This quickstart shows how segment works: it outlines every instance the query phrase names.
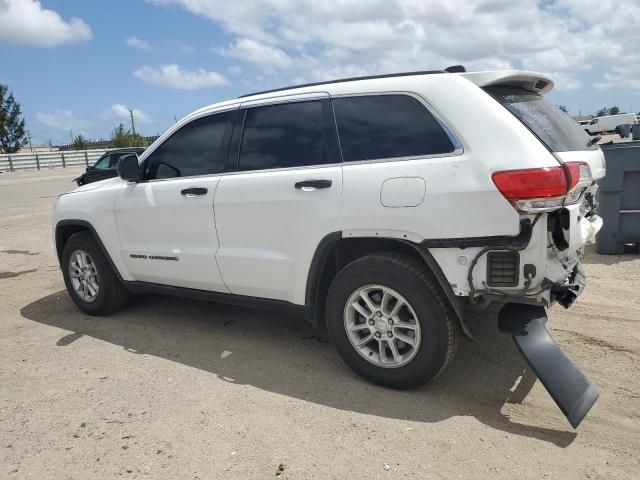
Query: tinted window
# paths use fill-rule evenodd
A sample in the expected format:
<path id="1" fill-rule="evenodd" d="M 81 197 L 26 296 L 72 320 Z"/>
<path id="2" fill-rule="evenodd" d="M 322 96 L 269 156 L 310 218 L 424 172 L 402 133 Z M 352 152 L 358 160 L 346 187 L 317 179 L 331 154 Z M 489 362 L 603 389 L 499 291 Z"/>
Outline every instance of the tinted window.
<path id="1" fill-rule="evenodd" d="M 109 168 L 117 168 L 117 165 L 120 157 L 126 155 L 130 154 L 135 152 L 124 152 L 126 153 L 122 153 L 112 154 L 110 158 L 109 164 Z"/>
<path id="2" fill-rule="evenodd" d="M 530 129 L 549 149 L 556 152 L 571 151 L 577 151 L 597 149 L 597 145 L 591 143 L 589 138 L 582 128 L 567 114 L 544 99 L 541 95 L 516 87 L 491 87 L 486 89 L 489 93 Z"/>
<path id="3" fill-rule="evenodd" d="M 453 143 L 432 114 L 415 98 L 405 95 L 375 95 L 367 96 L 337 98 L 333 101 L 341 147 L 344 161 L 352 161 L 448 153 L 454 150 Z"/>
<path id="4" fill-rule="evenodd" d="M 312 165 L 327 163 L 328 152 L 323 125 L 322 103 L 318 101 L 283 104 L 253 108 L 247 111 L 240 150 L 239 170 L 254 170 Z"/>
<path id="5" fill-rule="evenodd" d="M 226 155 L 225 133 L 230 112 L 225 112 L 195 120 L 179 129 L 156 150 L 148 158 L 145 163 L 145 178 L 150 179 L 181 177 L 219 173 L 224 170 Z"/>
<path id="6" fill-rule="evenodd" d="M 94 168 L 99 169 L 105 169 L 109 167 L 110 155 L 104 155 L 94 164 Z"/>

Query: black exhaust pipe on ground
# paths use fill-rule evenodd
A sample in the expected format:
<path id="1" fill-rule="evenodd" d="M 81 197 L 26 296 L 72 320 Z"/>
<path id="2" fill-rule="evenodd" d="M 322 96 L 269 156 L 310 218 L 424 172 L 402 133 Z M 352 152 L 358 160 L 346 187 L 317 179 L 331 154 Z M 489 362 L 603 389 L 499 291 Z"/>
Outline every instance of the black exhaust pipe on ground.
<path id="1" fill-rule="evenodd" d="M 550 395 L 566 417 L 573 428 L 577 428 L 598 398 L 599 394 L 597 389 L 575 364 L 564 354 L 549 332 L 546 327 L 547 317 L 544 307 L 524 304 L 507 303 L 499 313 L 499 328 L 503 331 L 510 333 L 520 352 Z"/>

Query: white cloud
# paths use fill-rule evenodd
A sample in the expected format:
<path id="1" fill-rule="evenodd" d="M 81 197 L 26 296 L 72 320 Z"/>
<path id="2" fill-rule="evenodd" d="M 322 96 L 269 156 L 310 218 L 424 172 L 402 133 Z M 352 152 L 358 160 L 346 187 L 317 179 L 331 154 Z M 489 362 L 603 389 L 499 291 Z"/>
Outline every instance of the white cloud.
<path id="1" fill-rule="evenodd" d="M 291 66 L 291 58 L 283 50 L 270 46 L 258 41 L 246 38 L 241 38 L 232 45 L 225 49 L 219 49 L 223 56 L 227 57 L 238 58 L 253 63 L 267 67 L 283 68 L 287 68 Z"/>
<path id="2" fill-rule="evenodd" d="M 175 64 L 161 66 L 158 68 L 144 66 L 136 70 L 134 74 L 136 77 L 148 83 L 176 89 L 191 90 L 214 87 L 219 86 L 223 86 L 227 84 L 225 77 L 218 73 L 213 71 L 207 71 L 201 68 L 195 71 L 184 70 Z"/>
<path id="3" fill-rule="evenodd" d="M 194 14 L 206 17 L 218 23 L 236 39 L 228 48 L 219 50 L 226 56 L 240 59 L 259 69 L 268 82 L 280 83 L 296 78 L 314 79 L 325 78 L 332 72 L 354 72 L 373 73 L 442 68 L 452 64 L 462 64 L 474 69 L 484 69 L 521 67 L 555 74 L 559 89 L 574 90 L 585 85 L 585 75 L 602 89 L 618 87 L 640 92 L 640 52 L 635 47 L 640 29 L 640 1 L 624 2 L 617 0 L 476 0 L 472 2 L 464 0 L 341 0 L 334 2 L 306 2 L 303 9 L 295 0 L 253 0 L 250 10 L 244 3 L 224 0 L 146 0 L 155 5 L 176 5 Z"/>
<path id="4" fill-rule="evenodd" d="M 81 19 L 73 17 L 66 22 L 56 11 L 43 8 L 39 0 L 0 0 L 0 42 L 4 42 L 27 44 L 37 46 L 50 47 L 66 43 L 86 41 L 90 40 L 92 36 L 91 28 Z"/>
<path id="5" fill-rule="evenodd" d="M 73 130 L 75 134 L 81 133 L 86 134 L 89 132 L 93 125 L 92 121 L 78 116 L 69 110 L 60 110 L 50 113 L 37 113 L 35 116 L 36 121 L 50 128 L 61 131 L 67 132 Z"/>
<path id="6" fill-rule="evenodd" d="M 608 90 L 614 88 L 628 89 L 633 91 L 640 92 L 640 57 L 637 61 L 627 66 L 621 66 L 613 68 L 612 71 L 604 74 L 603 80 L 595 83 L 595 87 L 600 90 Z"/>
<path id="7" fill-rule="evenodd" d="M 572 74 L 560 71 L 555 72 L 549 72 L 549 75 L 553 78 L 555 87 L 559 91 L 573 91 L 577 90 L 583 86 L 583 81 L 573 75 Z"/>
<path id="8" fill-rule="evenodd" d="M 119 123 L 123 123 L 127 129 L 130 125 L 130 114 L 128 105 L 116 103 L 101 112 L 80 114 L 67 109 L 58 110 L 51 112 L 38 112 L 29 121 L 36 136 L 44 138 L 52 137 L 60 142 L 68 142 L 71 130 L 74 136 L 80 134 L 92 139 L 108 138 L 113 128 Z M 164 129 L 164 122 L 160 122 L 154 119 L 148 114 L 138 109 L 133 109 L 136 131 L 145 134 L 160 125 Z"/>
<path id="9" fill-rule="evenodd" d="M 152 49 L 150 42 L 140 39 L 135 36 L 131 36 L 133 37 L 129 37 L 126 41 L 126 44 L 131 47 L 134 48 L 142 50 L 151 51 Z"/>
<path id="10" fill-rule="evenodd" d="M 130 108 L 123 104 L 113 104 L 105 113 L 105 118 L 115 118 L 123 121 L 130 122 Z M 147 123 L 151 121 L 151 117 L 141 110 L 133 108 L 132 110 L 136 123 Z"/>

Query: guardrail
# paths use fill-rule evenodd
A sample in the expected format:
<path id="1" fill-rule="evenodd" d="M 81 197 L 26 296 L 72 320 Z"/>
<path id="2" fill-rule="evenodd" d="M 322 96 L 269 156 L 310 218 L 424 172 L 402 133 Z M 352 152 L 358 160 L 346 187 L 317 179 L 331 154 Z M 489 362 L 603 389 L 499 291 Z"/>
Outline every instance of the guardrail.
<path id="1" fill-rule="evenodd" d="M 34 169 L 53 168 L 63 168 L 72 166 L 91 165 L 108 150 L 104 149 L 97 149 L 93 150 L 63 151 L 40 153 L 30 153 L 0 154 L 0 171 L 10 171 Z"/>

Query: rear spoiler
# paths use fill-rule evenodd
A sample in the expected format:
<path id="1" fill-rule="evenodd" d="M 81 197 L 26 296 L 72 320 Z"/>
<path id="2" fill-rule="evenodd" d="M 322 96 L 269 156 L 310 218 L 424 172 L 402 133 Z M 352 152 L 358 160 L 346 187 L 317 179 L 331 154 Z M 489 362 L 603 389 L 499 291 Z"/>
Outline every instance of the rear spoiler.
<path id="1" fill-rule="evenodd" d="M 554 87 L 554 83 L 552 79 L 546 75 L 538 72 L 515 70 L 503 70 L 499 71 L 486 71 L 474 72 L 456 73 L 471 81 L 480 87 L 497 86 L 514 86 L 522 88 L 535 93 L 544 94 L 548 92 Z"/>

